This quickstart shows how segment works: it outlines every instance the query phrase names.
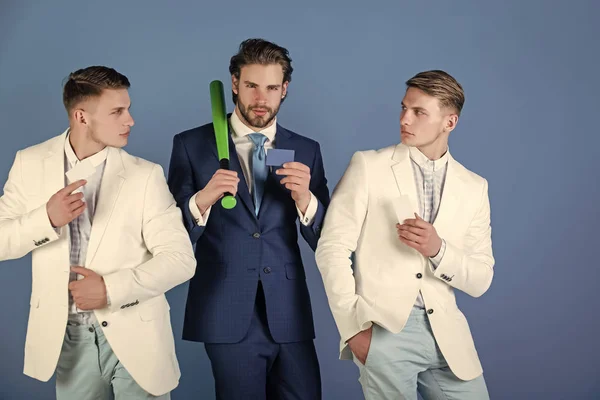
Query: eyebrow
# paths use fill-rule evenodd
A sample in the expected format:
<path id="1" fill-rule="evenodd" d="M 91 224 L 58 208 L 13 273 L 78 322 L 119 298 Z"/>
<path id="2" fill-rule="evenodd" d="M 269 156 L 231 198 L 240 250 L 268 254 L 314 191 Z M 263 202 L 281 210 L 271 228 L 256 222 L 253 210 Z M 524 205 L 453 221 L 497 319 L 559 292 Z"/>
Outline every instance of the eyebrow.
<path id="1" fill-rule="evenodd" d="M 278 88 L 282 86 L 281 84 L 275 84 L 271 85 L 267 85 L 268 88 Z M 254 85 L 258 87 L 261 86 L 251 81 L 246 80 L 246 81 L 243 82 L 246 84 Z"/>
<path id="2" fill-rule="evenodd" d="M 131 103 L 128 107 L 121 106 L 113 108 L 109 111 L 114 111 L 121 110 L 130 109 L 132 105 Z"/>
<path id="3" fill-rule="evenodd" d="M 403 102 L 401 102 L 401 105 L 404 107 L 419 111 L 426 111 L 428 110 L 422 107 L 411 107 L 405 106 L 407 105 Z"/>

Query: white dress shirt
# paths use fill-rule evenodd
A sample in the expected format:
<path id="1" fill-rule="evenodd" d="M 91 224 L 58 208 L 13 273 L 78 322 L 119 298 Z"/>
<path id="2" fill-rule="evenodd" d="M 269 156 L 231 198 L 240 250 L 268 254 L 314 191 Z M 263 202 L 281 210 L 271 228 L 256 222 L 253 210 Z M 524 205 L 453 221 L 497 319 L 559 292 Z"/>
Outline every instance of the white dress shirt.
<path id="1" fill-rule="evenodd" d="M 413 171 L 419 202 L 419 210 L 421 218 L 427 222 L 433 223 L 439 210 L 447 169 L 449 152 L 447 150 L 439 160 L 430 160 L 419 150 L 415 147 L 409 147 L 410 157 L 412 163 Z M 446 243 L 442 238 L 442 244 L 440 250 L 436 256 L 429 258 L 435 270 L 440 263 L 445 252 Z M 424 302 L 420 291 L 415 303 L 415 307 L 424 308 Z"/>
<path id="2" fill-rule="evenodd" d="M 251 163 L 253 144 L 248 135 L 255 132 L 244 124 L 234 111 L 229 120 L 232 137 L 246 183 L 252 195 L 253 179 L 251 169 Z M 296 207 L 302 225 L 308 226 L 312 224 L 318 208 L 318 201 L 311 191 L 311 199 L 304 215 L 298 207 Z M 199 226 L 205 226 L 210 214 L 211 207 L 210 206 L 202 216 L 196 202 L 196 195 L 192 196 L 189 202 L 189 207 L 192 215 Z M 276 148 L 276 118 L 273 123 L 268 127 L 258 132 L 263 134 L 268 138 L 264 146 L 266 153 L 271 149 Z"/>

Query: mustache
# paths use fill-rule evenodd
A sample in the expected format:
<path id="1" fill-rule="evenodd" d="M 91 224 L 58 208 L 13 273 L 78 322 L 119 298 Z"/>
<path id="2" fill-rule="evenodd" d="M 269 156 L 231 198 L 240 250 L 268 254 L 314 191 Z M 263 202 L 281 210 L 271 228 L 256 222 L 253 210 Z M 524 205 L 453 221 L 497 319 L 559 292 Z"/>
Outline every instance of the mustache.
<path id="1" fill-rule="evenodd" d="M 273 112 L 271 108 L 264 106 L 260 106 L 256 105 L 254 106 L 250 106 L 248 107 L 248 111 L 254 110 L 256 109 L 260 110 L 264 110 L 270 113 L 272 113 Z"/>

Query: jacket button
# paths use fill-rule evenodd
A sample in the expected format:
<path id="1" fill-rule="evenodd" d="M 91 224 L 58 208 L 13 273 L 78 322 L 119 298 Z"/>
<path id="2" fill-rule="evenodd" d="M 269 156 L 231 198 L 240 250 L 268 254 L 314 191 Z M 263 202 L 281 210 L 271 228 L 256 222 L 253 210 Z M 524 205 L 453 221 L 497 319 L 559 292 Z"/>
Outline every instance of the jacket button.
<path id="1" fill-rule="evenodd" d="M 271 273 L 272 269 L 270 267 L 266 267 L 263 269 L 264 273 L 268 274 Z"/>
<path id="2" fill-rule="evenodd" d="M 261 234 L 260 236 L 260 233 L 257 232 L 252 235 L 252 236 L 257 239 L 260 238 Z"/>
<path id="3" fill-rule="evenodd" d="M 421 279 L 422 278 L 422 274 L 421 273 L 417 273 L 416 275 L 417 279 Z"/>
<path id="4" fill-rule="evenodd" d="M 103 327 L 107 327 L 108 325 L 109 324 L 105 321 L 103 321 L 102 324 Z"/>
<path id="5" fill-rule="evenodd" d="M 427 310 L 428 315 L 429 314 L 431 314 L 435 311 L 432 309 L 431 309 Z"/>

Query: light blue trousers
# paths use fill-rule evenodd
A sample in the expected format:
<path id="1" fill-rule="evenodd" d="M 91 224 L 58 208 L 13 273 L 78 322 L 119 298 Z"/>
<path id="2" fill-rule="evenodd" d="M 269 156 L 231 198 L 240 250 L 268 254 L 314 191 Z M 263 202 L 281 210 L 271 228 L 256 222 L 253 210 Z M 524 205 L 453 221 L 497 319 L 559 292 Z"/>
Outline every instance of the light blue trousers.
<path id="1" fill-rule="evenodd" d="M 483 374 L 470 381 L 462 381 L 454 375 L 440 351 L 434 338 L 425 310 L 413 308 L 406 325 L 400 333 L 394 335 L 378 325 L 373 325 L 372 339 L 365 365 L 361 364 L 355 356 L 354 361 L 360 369 L 360 381 L 366 400 L 417 400 L 417 392 L 426 400 L 490 400 Z"/>
<path id="2" fill-rule="evenodd" d="M 57 400 L 140 400 L 153 399 L 170 400 L 170 393 L 157 397 L 146 392 L 136 383 L 119 361 L 107 341 L 100 327 L 91 325 L 67 325 L 65 337 L 56 372 L 56 392 Z"/>

